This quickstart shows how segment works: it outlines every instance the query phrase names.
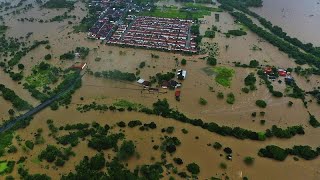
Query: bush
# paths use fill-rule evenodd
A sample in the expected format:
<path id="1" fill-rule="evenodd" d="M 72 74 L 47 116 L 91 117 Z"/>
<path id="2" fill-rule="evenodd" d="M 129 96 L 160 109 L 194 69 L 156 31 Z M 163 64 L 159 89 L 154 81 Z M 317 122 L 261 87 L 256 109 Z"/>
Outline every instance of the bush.
<path id="1" fill-rule="evenodd" d="M 200 97 L 199 102 L 200 105 L 206 105 L 207 104 L 207 100 L 205 100 L 205 99 Z"/>
<path id="2" fill-rule="evenodd" d="M 316 117 L 310 114 L 309 115 L 309 122 L 311 126 L 315 128 L 320 127 L 320 122 L 315 118 Z"/>
<path id="3" fill-rule="evenodd" d="M 174 158 L 173 160 L 176 164 L 181 165 L 183 164 L 183 160 L 180 158 Z"/>
<path id="4" fill-rule="evenodd" d="M 22 64 L 18 64 L 18 69 L 20 70 L 22 70 L 26 67 Z"/>
<path id="5" fill-rule="evenodd" d="M 254 158 L 249 156 L 248 156 L 244 158 L 244 163 L 247 165 L 252 165 L 254 162 Z"/>
<path id="6" fill-rule="evenodd" d="M 217 63 L 217 59 L 215 57 L 211 56 L 207 58 L 207 64 L 213 66 L 215 66 Z"/>
<path id="7" fill-rule="evenodd" d="M 224 98 L 224 94 L 222 92 L 218 92 L 217 97 L 217 98 L 222 99 Z"/>
<path id="8" fill-rule="evenodd" d="M 27 147 L 32 150 L 34 147 L 34 143 L 32 141 L 28 140 L 25 142 L 26 147 Z"/>
<path id="9" fill-rule="evenodd" d="M 57 158 L 56 162 L 55 160 L 55 165 L 58 166 L 62 167 L 63 165 L 64 167 L 65 161 L 63 159 L 59 158 Z"/>
<path id="10" fill-rule="evenodd" d="M 181 130 L 183 134 L 188 134 L 188 130 L 183 128 L 182 130 Z"/>
<path id="11" fill-rule="evenodd" d="M 288 104 L 289 107 L 292 107 L 293 103 L 292 101 L 289 101 Z"/>
<path id="12" fill-rule="evenodd" d="M 235 97 L 233 93 L 229 93 L 227 96 L 227 98 L 226 102 L 229 104 L 234 104 L 235 100 Z"/>
<path id="13" fill-rule="evenodd" d="M 145 67 L 146 63 L 145 62 L 141 62 L 139 65 L 139 69 L 140 67 L 141 69 Z"/>
<path id="14" fill-rule="evenodd" d="M 199 174 L 200 172 L 200 168 L 196 163 L 192 163 L 187 165 L 187 170 L 192 174 Z"/>
<path id="15" fill-rule="evenodd" d="M 133 120 L 132 122 L 131 120 L 128 124 L 128 126 L 132 128 L 137 126 L 141 126 L 142 124 L 142 122 L 138 120 Z"/>
<path id="16" fill-rule="evenodd" d="M 133 142 L 134 141 L 124 141 L 119 150 L 118 154 L 118 158 L 121 160 L 127 160 L 134 155 L 135 151 L 135 146 Z"/>
<path id="17" fill-rule="evenodd" d="M 227 169 L 227 164 L 222 162 L 221 162 L 219 166 L 220 166 L 221 169 Z"/>
<path id="18" fill-rule="evenodd" d="M 213 144 L 213 148 L 217 150 L 220 150 L 222 148 L 222 144 L 218 143 L 220 142 L 216 142 Z"/>
<path id="19" fill-rule="evenodd" d="M 261 100 L 257 100 L 256 103 L 257 106 L 261 108 L 266 108 L 267 104 L 265 101 Z"/>
<path id="20" fill-rule="evenodd" d="M 97 154 L 91 158 L 89 164 L 90 162 L 90 168 L 94 170 L 100 170 L 105 167 L 106 161 L 104 157 L 104 154 L 102 153 L 98 153 L 100 154 Z"/>
<path id="21" fill-rule="evenodd" d="M 266 121 L 264 120 L 260 120 L 260 124 L 263 125 L 265 125 Z"/>
<path id="22" fill-rule="evenodd" d="M 46 54 L 48 55 L 45 55 L 44 59 L 47 60 L 48 60 L 52 59 L 52 55 L 50 54 Z"/>
<path id="23" fill-rule="evenodd" d="M 121 128 L 122 128 L 126 127 L 126 123 L 122 121 L 121 121 L 117 123 L 116 124 Z"/>
<path id="24" fill-rule="evenodd" d="M 227 154 L 232 154 L 232 149 L 228 147 L 226 147 L 226 149 L 225 147 L 223 151 Z"/>
<path id="25" fill-rule="evenodd" d="M 186 65 L 187 63 L 186 59 L 182 59 L 181 61 L 181 65 Z"/>
<path id="26" fill-rule="evenodd" d="M 278 91 L 273 91 L 272 94 L 274 97 L 283 97 L 283 93 Z"/>
<path id="27" fill-rule="evenodd" d="M 255 85 L 256 81 L 256 78 L 253 73 L 250 73 L 244 80 L 246 86 L 250 86 Z"/>
<path id="28" fill-rule="evenodd" d="M 9 145 L 7 152 L 10 153 L 16 153 L 17 152 L 17 148 L 13 145 L 11 145 L 10 147 Z"/>
<path id="29" fill-rule="evenodd" d="M 281 161 L 285 160 L 288 154 L 285 150 L 279 147 L 274 145 L 269 145 L 271 146 L 266 146 L 266 148 L 262 148 L 260 149 L 258 154 L 259 156 L 271 158 L 276 160 Z"/>
<path id="30" fill-rule="evenodd" d="M 248 93 L 249 93 L 250 90 L 246 87 L 245 87 L 241 89 L 243 91 L 241 92 Z"/>

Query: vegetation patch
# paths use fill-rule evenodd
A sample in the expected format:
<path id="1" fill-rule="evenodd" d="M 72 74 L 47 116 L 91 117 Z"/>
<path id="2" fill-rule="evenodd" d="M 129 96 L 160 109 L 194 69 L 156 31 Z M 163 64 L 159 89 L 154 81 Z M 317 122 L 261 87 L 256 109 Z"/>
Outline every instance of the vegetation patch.
<path id="1" fill-rule="evenodd" d="M 44 87 L 47 85 L 55 83 L 58 81 L 59 74 L 60 70 L 57 68 L 47 63 L 43 62 L 41 62 L 41 63 L 32 68 L 32 74 L 26 78 L 26 82 L 30 85 L 34 87 Z"/>
<path id="2" fill-rule="evenodd" d="M 14 91 L 10 89 L 5 87 L 5 85 L 1 84 L 0 85 L 0 92 L 2 92 L 2 97 L 6 100 L 11 102 L 14 108 L 15 108 L 20 111 L 31 109 L 32 107 L 28 102 L 22 99 L 17 95 L 16 95 Z"/>
<path id="3" fill-rule="evenodd" d="M 233 75 L 234 75 L 235 71 L 232 69 L 231 69 L 224 67 L 216 67 L 213 69 L 216 75 L 215 77 L 215 81 L 219 84 L 225 87 L 230 87 Z"/>

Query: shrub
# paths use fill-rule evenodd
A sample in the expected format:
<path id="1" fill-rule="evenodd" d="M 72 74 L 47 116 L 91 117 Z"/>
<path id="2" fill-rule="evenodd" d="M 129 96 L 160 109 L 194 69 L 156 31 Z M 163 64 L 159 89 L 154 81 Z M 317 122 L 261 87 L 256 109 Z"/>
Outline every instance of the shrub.
<path id="1" fill-rule="evenodd" d="M 16 153 L 17 152 L 17 148 L 13 145 L 11 145 L 10 147 L 9 145 L 7 152 L 10 153 Z"/>
<path id="2" fill-rule="evenodd" d="M 32 150 L 34 147 L 34 143 L 32 141 L 28 140 L 25 142 L 26 147 L 27 147 Z"/>
<path id="3" fill-rule="evenodd" d="M 229 93 L 227 96 L 227 98 L 226 102 L 229 104 L 234 104 L 235 100 L 235 97 L 233 93 Z"/>
<path id="4" fill-rule="evenodd" d="M 140 67 L 141 69 L 145 67 L 146 63 L 145 62 L 141 62 L 139 65 L 139 69 Z"/>
<path id="5" fill-rule="evenodd" d="M 165 131 L 169 134 L 172 134 L 174 130 L 174 127 L 172 126 L 168 127 L 167 127 Z"/>
<path id="6" fill-rule="evenodd" d="M 219 166 L 220 166 L 221 169 L 227 169 L 227 164 L 222 162 L 221 162 Z"/>
<path id="7" fill-rule="evenodd" d="M 266 121 L 264 120 L 260 120 L 260 124 L 263 125 L 265 125 Z"/>
<path id="8" fill-rule="evenodd" d="M 22 64 L 18 64 L 18 69 L 20 70 L 22 70 L 26 67 Z"/>
<path id="9" fill-rule="evenodd" d="M 119 127 L 123 128 L 126 127 L 126 123 L 122 121 L 121 121 L 117 123 L 116 123 Z"/>
<path id="10" fill-rule="evenodd" d="M 272 94 L 274 97 L 283 97 L 283 93 L 278 91 L 273 91 Z"/>
<path id="11" fill-rule="evenodd" d="M 173 160 L 176 164 L 180 165 L 183 164 L 183 160 L 180 158 L 174 158 Z"/>
<path id="12" fill-rule="evenodd" d="M 182 130 L 181 130 L 183 134 L 188 134 L 188 130 L 183 128 Z"/>
<path id="13" fill-rule="evenodd" d="M 99 170 L 103 168 L 104 166 L 105 168 L 106 161 L 104 157 L 104 154 L 103 153 L 99 153 L 97 154 L 91 158 L 89 164 L 90 162 L 90 168 L 94 170 Z"/>
<path id="14" fill-rule="evenodd" d="M 55 160 L 55 165 L 58 166 L 62 167 L 63 165 L 64 167 L 65 161 L 63 159 L 59 158 L 57 158 L 56 162 Z"/>
<path id="15" fill-rule="evenodd" d="M 254 162 L 254 158 L 249 156 L 248 156 L 244 158 L 244 163 L 247 165 L 252 165 Z"/>
<path id="16" fill-rule="evenodd" d="M 200 172 L 200 168 L 196 163 L 192 163 L 187 165 L 187 169 L 190 173 L 195 174 L 199 174 Z"/>
<path id="17" fill-rule="evenodd" d="M 205 100 L 205 99 L 200 97 L 199 102 L 200 105 L 206 105 L 207 104 L 207 100 Z"/>
<path id="18" fill-rule="evenodd" d="M 187 62 L 186 59 L 182 59 L 181 61 L 181 65 L 186 65 Z"/>
<path id="19" fill-rule="evenodd" d="M 224 147 L 224 152 L 228 154 L 232 154 L 232 149 L 228 147 L 226 147 L 225 149 Z"/>
<path id="20" fill-rule="evenodd" d="M 213 66 L 215 66 L 217 63 L 217 59 L 215 57 L 211 56 L 207 58 L 207 64 Z"/>
<path id="21" fill-rule="evenodd" d="M 289 101 L 288 104 L 289 107 L 292 107 L 293 103 L 292 101 Z"/>
<path id="22" fill-rule="evenodd" d="M 137 126 L 141 126 L 142 124 L 142 122 L 138 120 L 133 120 L 132 122 L 131 120 L 128 124 L 128 126 L 132 128 Z"/>
<path id="23" fill-rule="evenodd" d="M 266 108 L 267 104 L 265 101 L 261 100 L 257 100 L 256 103 L 257 106 L 261 108 Z"/>
<path id="24" fill-rule="evenodd" d="M 246 86 L 248 86 L 255 85 L 256 81 L 256 78 L 253 73 L 250 73 L 244 80 Z"/>
<path id="25" fill-rule="evenodd" d="M 248 93 L 249 93 L 250 90 L 246 87 L 245 87 L 241 89 L 243 91 L 241 92 Z"/>
<path id="26" fill-rule="evenodd" d="M 216 142 L 213 144 L 213 148 L 217 150 L 220 150 L 222 148 L 222 144 L 218 143 L 220 142 Z"/>
<path id="27" fill-rule="evenodd" d="M 260 149 L 258 154 L 259 156 L 271 158 L 276 160 L 281 161 L 285 160 L 288 154 L 285 150 L 279 147 L 274 145 L 269 145 L 271 146 L 266 146 L 266 148 L 262 148 Z"/>
<path id="28" fill-rule="evenodd" d="M 315 128 L 320 127 L 320 122 L 315 118 L 316 117 L 310 114 L 309 115 L 309 122 L 311 126 Z"/>
<path id="29" fill-rule="evenodd" d="M 124 141 L 119 150 L 118 154 L 118 158 L 121 160 L 127 160 L 134 155 L 135 151 L 135 146 L 133 142 L 134 141 Z"/>
<path id="30" fill-rule="evenodd" d="M 44 59 L 47 60 L 48 60 L 52 59 L 52 55 L 50 54 L 46 54 L 48 55 L 45 55 Z"/>
<path id="31" fill-rule="evenodd" d="M 217 98 L 222 99 L 224 98 L 224 94 L 222 92 L 218 92 L 217 97 Z"/>

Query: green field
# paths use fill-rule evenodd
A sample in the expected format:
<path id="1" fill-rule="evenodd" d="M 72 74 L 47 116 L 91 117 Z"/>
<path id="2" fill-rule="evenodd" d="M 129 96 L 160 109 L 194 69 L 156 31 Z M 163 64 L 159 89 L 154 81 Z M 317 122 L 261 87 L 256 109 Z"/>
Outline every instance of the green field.
<path id="1" fill-rule="evenodd" d="M 41 87 L 57 82 L 58 80 L 59 71 L 58 68 L 52 66 L 47 64 L 43 65 L 40 64 L 40 65 L 35 66 L 32 70 L 32 75 L 28 76 L 26 79 L 27 83 L 35 87 Z"/>
<path id="2" fill-rule="evenodd" d="M 221 10 L 217 8 L 208 7 L 200 5 L 194 5 L 191 3 L 186 3 L 184 8 L 179 9 L 179 8 L 174 6 L 166 7 L 158 7 L 154 10 L 149 12 L 143 12 L 137 15 L 144 16 L 151 16 L 156 17 L 171 18 L 190 19 L 197 19 L 205 17 L 203 16 L 207 16 L 211 15 L 211 12 L 217 11 Z M 191 11 L 190 8 L 193 8 Z"/>
<path id="3" fill-rule="evenodd" d="M 225 87 L 230 87 L 233 75 L 234 75 L 235 71 L 232 69 L 231 69 L 224 67 L 215 67 L 213 70 L 216 75 L 215 77 L 215 81 L 219 84 Z"/>

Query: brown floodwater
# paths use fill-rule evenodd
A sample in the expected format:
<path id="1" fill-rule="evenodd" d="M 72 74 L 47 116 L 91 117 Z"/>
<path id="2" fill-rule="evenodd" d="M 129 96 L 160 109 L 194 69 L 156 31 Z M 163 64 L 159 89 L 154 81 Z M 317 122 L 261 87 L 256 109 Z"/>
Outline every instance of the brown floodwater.
<path id="1" fill-rule="evenodd" d="M 296 37 L 300 40 L 306 43 L 311 42 L 316 46 L 320 46 L 320 37 L 318 31 L 320 27 L 320 20 L 319 22 L 320 14 L 320 4 L 319 0 L 308 0 L 304 1 L 298 0 L 263 0 L 263 7 L 259 8 L 252 8 L 253 11 L 261 15 L 271 22 L 275 25 L 282 27 L 290 36 Z"/>

